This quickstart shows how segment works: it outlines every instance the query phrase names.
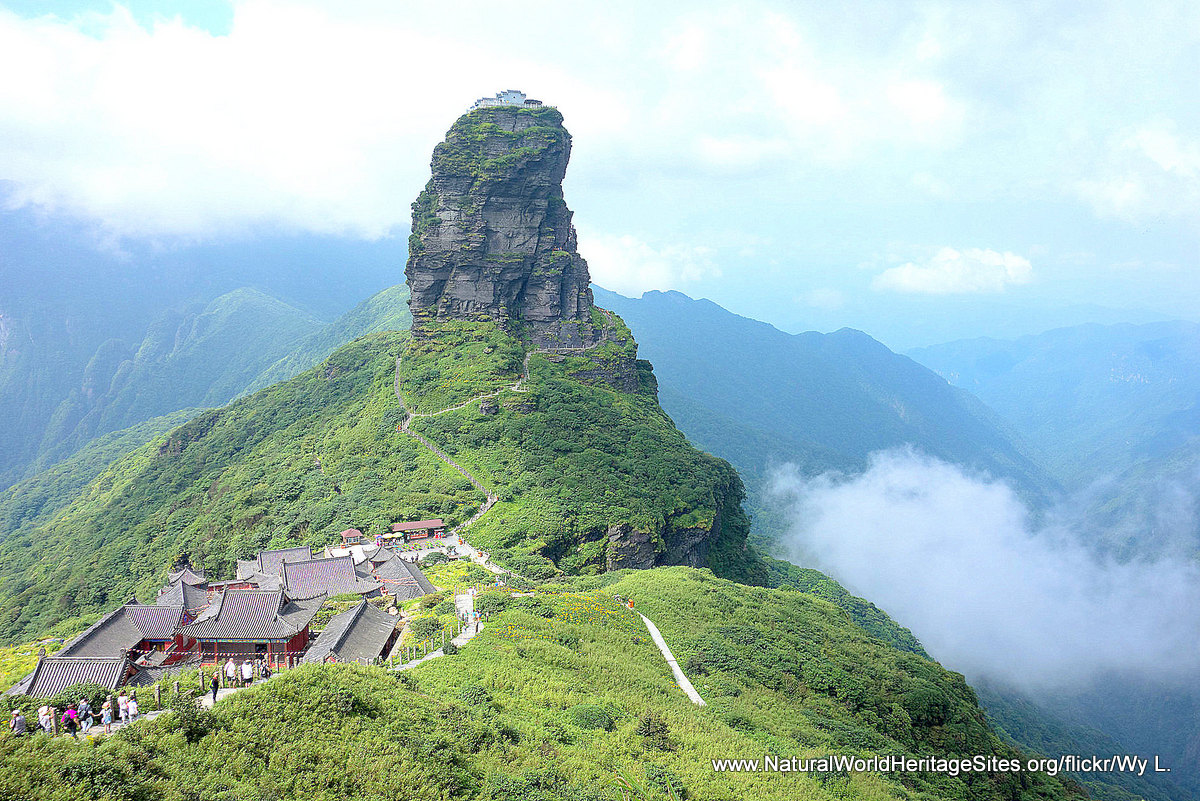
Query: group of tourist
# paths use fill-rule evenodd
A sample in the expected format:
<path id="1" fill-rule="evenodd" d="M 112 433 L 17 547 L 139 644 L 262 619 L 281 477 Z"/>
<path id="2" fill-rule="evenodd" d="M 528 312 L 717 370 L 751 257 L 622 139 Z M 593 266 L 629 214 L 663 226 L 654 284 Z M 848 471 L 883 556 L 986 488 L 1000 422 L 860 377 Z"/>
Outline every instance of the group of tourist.
<path id="1" fill-rule="evenodd" d="M 271 673 L 270 667 L 264 660 L 260 659 L 253 663 L 248 659 L 243 660 L 239 665 L 231 656 L 224 665 L 223 670 L 226 680 L 226 686 L 236 686 L 245 687 L 251 684 L 256 675 L 265 679 L 270 677 Z"/>
<path id="2" fill-rule="evenodd" d="M 102 724 L 105 734 L 111 734 L 113 725 L 117 720 L 127 725 L 140 717 L 136 693 L 127 694 L 123 689 L 114 700 L 111 695 L 103 702 L 98 710 L 93 708 L 88 699 L 82 698 L 76 703 L 70 703 L 57 720 L 63 731 L 76 739 L 79 733 L 88 734 L 94 725 Z M 57 709 L 47 705 L 38 709 L 36 730 L 51 735 L 56 733 Z M 10 732 L 17 737 L 29 733 L 29 725 L 21 710 L 13 710 L 10 720 Z"/>

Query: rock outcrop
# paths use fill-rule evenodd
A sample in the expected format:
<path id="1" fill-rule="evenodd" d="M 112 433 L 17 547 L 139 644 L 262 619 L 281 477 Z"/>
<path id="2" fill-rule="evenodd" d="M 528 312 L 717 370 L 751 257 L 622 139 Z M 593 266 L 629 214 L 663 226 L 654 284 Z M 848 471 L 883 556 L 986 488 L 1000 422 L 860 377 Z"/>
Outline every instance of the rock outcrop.
<path id="1" fill-rule="evenodd" d="M 431 179 L 414 204 L 410 254 L 405 273 L 410 287 L 414 334 L 418 336 L 436 321 L 492 319 L 541 348 L 582 349 L 598 343 L 605 319 L 593 308 L 587 264 L 577 251 L 572 215 L 563 199 L 561 184 L 570 154 L 571 139 L 556 108 L 479 107 L 459 118 L 433 152 Z"/>

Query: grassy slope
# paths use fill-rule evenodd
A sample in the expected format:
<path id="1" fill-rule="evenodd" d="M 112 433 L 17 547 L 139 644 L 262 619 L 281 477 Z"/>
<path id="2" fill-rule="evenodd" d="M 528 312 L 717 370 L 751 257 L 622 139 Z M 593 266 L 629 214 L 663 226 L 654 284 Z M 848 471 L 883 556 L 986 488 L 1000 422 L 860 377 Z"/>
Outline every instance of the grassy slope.
<path id="1" fill-rule="evenodd" d="M 667 779 L 693 799 L 1066 798 L 1072 788 L 1040 774 L 1012 777 L 851 774 L 717 774 L 708 760 L 729 756 L 871 754 L 887 749 L 916 753 L 1012 753 L 989 732 L 961 677 L 869 638 L 836 607 L 800 592 L 743 587 L 717 579 L 706 571 L 672 568 L 579 580 L 605 588 L 561 587 L 528 599 L 515 599 L 458 655 L 433 660 L 399 677 L 379 669 L 344 665 L 300 668 L 220 703 L 212 727 L 201 719 L 189 742 L 170 715 L 92 748 L 65 741 L 0 742 L 0 795 L 36 799 L 69 798 L 112 781 L 132 799 L 214 798 L 265 799 L 469 798 L 518 801 L 616 799 L 610 783 L 618 768 L 656 789 L 650 797 L 660 798 Z M 629 596 L 656 621 L 682 660 L 699 655 L 714 633 L 729 628 L 742 661 L 698 677 L 711 705 L 700 709 L 686 700 L 634 612 L 614 602 L 613 593 Z M 860 687 L 848 687 L 837 665 L 866 665 Z M 658 736 L 644 737 L 643 721 L 652 718 L 666 725 Z M 931 695 L 936 699 L 941 722 L 928 721 Z"/>
<path id="2" fill-rule="evenodd" d="M 82 385 L 60 404 L 48 425 L 34 469 L 42 469 L 66 457 L 94 437 L 184 408 L 220 406 L 238 395 L 250 380 L 292 347 L 292 343 L 319 328 L 321 323 L 310 315 L 252 288 L 243 288 L 222 295 L 201 308 L 165 311 L 134 348 L 112 340 L 99 349 L 86 370 Z"/>
<path id="3" fill-rule="evenodd" d="M 73 501 L 81 490 L 112 462 L 199 414 L 202 409 L 185 409 L 166 415 L 151 419 L 122 430 L 97 437 L 70 457 L 0 493 L 0 541 L 20 527 L 33 525 L 48 518 Z"/>
<path id="4" fill-rule="evenodd" d="M 287 380 L 321 362 L 338 348 L 359 337 L 370 333 L 408 330 L 412 322 L 407 303 L 409 295 L 407 285 L 401 284 L 380 291 L 319 331 L 306 338 L 289 353 L 266 369 L 243 389 L 241 394 L 248 394 L 278 382 Z"/>
<path id="5" fill-rule="evenodd" d="M 654 534 L 662 548 L 685 531 L 702 529 L 716 533 L 708 561 L 721 575 L 764 583 L 766 571 L 755 555 L 742 549 L 750 524 L 740 509 L 741 481 L 728 463 L 694 449 L 661 409 L 648 385 L 631 394 L 577 381 L 571 374 L 583 359 L 554 362 L 538 353 L 529 358 L 530 380 L 525 392 L 510 391 L 520 369 L 522 351 L 516 341 L 488 324 L 454 322 L 442 325 L 436 340 L 416 340 L 402 364 L 402 392 L 419 411 L 435 411 L 495 389 L 502 389 L 495 413 L 484 415 L 478 405 L 414 421 L 413 429 L 430 438 L 498 495 L 502 501 L 471 531 L 472 543 L 506 556 L 534 552 L 549 557 L 569 573 L 604 570 L 608 527 L 624 523 Z"/>
<path id="6" fill-rule="evenodd" d="M 320 367 L 219 410 L 210 411 L 111 465 L 71 504 L 46 521 L 10 532 L 0 545 L 0 631 L 6 640 L 33 635 L 74 614 L 105 609 L 135 593 L 148 598 L 163 579 L 173 558 L 185 553 L 216 575 L 232 575 L 235 558 L 246 558 L 263 545 L 301 542 L 323 546 L 345 527 L 378 528 L 395 519 L 434 514 L 462 520 L 482 499 L 467 482 L 395 429 L 402 417 L 392 391 L 395 357 L 407 335 L 378 333 L 343 348 Z"/>
<path id="7" fill-rule="evenodd" d="M 0 542 L 0 641 L 27 639 L 72 616 L 104 610 L 134 594 L 150 598 L 176 557 L 185 554 L 216 576 L 231 576 L 236 558 L 248 558 L 260 547 L 301 543 L 322 547 L 349 526 L 375 531 L 396 520 L 440 516 L 457 523 L 477 509 L 484 497 L 462 477 L 397 430 L 403 415 L 393 393 L 395 362 L 408 334 L 371 334 L 343 348 L 314 370 L 199 417 L 107 467 L 68 505 L 47 518 L 11 527 Z M 503 480 L 506 502 L 491 513 L 507 523 L 486 522 L 478 534 L 486 547 L 517 543 L 498 539 L 515 531 L 524 549 L 548 545 L 558 558 L 582 541 L 600 543 L 563 565 L 574 572 L 603 560 L 603 523 L 712 525 L 715 502 L 733 503 L 723 520 L 714 562 L 732 576 L 745 574 L 754 556 L 740 550 L 747 523 L 736 511 L 737 479 L 729 465 L 693 450 L 648 396 L 626 396 L 569 379 L 566 367 L 537 359 L 530 391 L 517 396 L 525 410 L 509 410 L 455 432 L 438 428 L 457 416 L 438 417 L 428 433 L 498 486 Z M 489 330 L 480 342 L 436 349 L 408 360 L 410 395 L 428 407 L 516 379 L 521 351 L 511 338 Z M 443 375 L 462 379 L 421 385 L 419 378 Z M 524 524 L 536 516 L 544 523 L 536 530 Z M 461 414 L 479 416 L 475 406 Z M 627 451 L 645 458 L 621 458 Z M 481 331 L 464 332 L 473 341 Z"/>

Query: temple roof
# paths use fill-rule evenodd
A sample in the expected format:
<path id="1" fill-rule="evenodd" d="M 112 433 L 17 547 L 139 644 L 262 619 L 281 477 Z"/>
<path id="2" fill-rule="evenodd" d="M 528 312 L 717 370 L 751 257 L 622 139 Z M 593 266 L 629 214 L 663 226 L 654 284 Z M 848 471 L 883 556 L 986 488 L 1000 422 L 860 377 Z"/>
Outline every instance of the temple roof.
<path id="1" fill-rule="evenodd" d="M 385 561 L 374 564 L 374 575 L 383 583 L 384 591 L 395 595 L 398 601 L 408 600 L 426 595 L 436 591 L 433 585 L 416 565 L 399 557 L 394 557 Z"/>
<path id="2" fill-rule="evenodd" d="M 364 599 L 347 611 L 333 617 L 304 656 L 303 662 L 324 663 L 330 655 L 343 662 L 374 659 L 380 656 L 395 630 L 397 618 L 380 611 Z"/>
<path id="3" fill-rule="evenodd" d="M 82 633 L 65 645 L 57 656 L 94 657 L 122 657 L 144 639 L 153 640 L 166 640 L 171 639 L 182 620 L 184 610 L 182 605 L 143 605 L 133 601 L 111 611 Z"/>
<path id="4" fill-rule="evenodd" d="M 164 606 L 181 606 L 188 614 L 193 614 L 206 607 L 209 601 L 207 585 L 194 585 L 178 580 L 163 587 L 155 600 L 155 605 Z"/>
<path id="5" fill-rule="evenodd" d="M 112 690 L 117 689 L 122 683 L 129 666 L 129 661 L 124 655 L 117 657 L 86 657 L 57 655 L 40 659 L 34 670 L 5 694 L 12 695 L 25 695 L 43 698 L 51 698 L 74 684 L 87 683 L 98 684 Z"/>
<path id="6" fill-rule="evenodd" d="M 307 598 L 319 595 L 335 595 L 352 593 L 365 595 L 379 590 L 381 584 L 368 576 L 362 576 L 356 571 L 353 558 L 348 555 L 324 559 L 311 559 L 307 561 L 286 562 L 282 564 L 284 584 L 289 594 L 296 598 Z"/>
<path id="7" fill-rule="evenodd" d="M 180 581 L 193 585 L 203 585 L 206 581 L 204 570 L 197 570 L 188 565 L 181 566 L 181 568 L 170 573 L 167 584 L 171 584 Z"/>
<path id="8" fill-rule="evenodd" d="M 282 576 L 282 564 L 286 562 L 301 561 L 307 561 L 312 559 L 312 550 L 308 547 L 293 547 L 280 549 L 260 551 L 254 560 L 237 560 L 237 578 L 242 579 L 246 578 L 252 573 L 260 573 L 270 575 Z"/>
<path id="9" fill-rule="evenodd" d="M 210 605 L 195 621 L 180 630 L 186 636 L 204 640 L 272 640 L 289 639 L 307 626 L 324 600 L 324 595 L 301 601 L 294 601 L 283 590 L 229 589 L 215 597 Z"/>

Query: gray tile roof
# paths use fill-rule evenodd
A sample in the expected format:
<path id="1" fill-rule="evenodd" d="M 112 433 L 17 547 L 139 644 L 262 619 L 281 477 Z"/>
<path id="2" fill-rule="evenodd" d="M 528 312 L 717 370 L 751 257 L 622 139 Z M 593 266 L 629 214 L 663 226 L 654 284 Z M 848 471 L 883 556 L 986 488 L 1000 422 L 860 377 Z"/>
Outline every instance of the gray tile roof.
<path id="1" fill-rule="evenodd" d="M 154 605 L 139 605 L 126 605 L 126 614 L 140 631 L 145 639 L 155 641 L 165 641 L 171 639 L 182 622 L 184 610 L 182 606 Z"/>
<path id="2" fill-rule="evenodd" d="M 307 561 L 312 559 L 312 549 L 307 547 L 294 547 L 290 548 L 263 551 L 258 554 L 257 559 L 258 565 L 257 572 L 269 575 L 283 576 L 282 564 L 286 562 Z"/>
<path id="3" fill-rule="evenodd" d="M 157 640 L 169 640 L 181 621 L 183 606 L 143 605 L 131 602 L 108 613 L 86 630 L 64 646 L 57 656 L 88 657 L 122 657 L 144 639 Z"/>
<path id="4" fill-rule="evenodd" d="M 53 656 L 42 658 L 32 673 L 28 675 L 7 694 L 25 695 L 43 698 L 53 697 L 70 686 L 81 683 L 95 683 L 114 690 L 121 686 L 129 666 L 128 660 L 124 657 L 76 657 Z"/>
<path id="5" fill-rule="evenodd" d="M 179 606 L 184 608 L 188 614 L 195 614 L 207 606 L 209 601 L 207 585 L 192 585 L 181 581 L 177 581 L 164 586 L 155 600 L 155 605 L 166 606 Z"/>
<path id="6" fill-rule="evenodd" d="M 415 564 L 397 556 L 374 565 L 374 574 L 383 583 L 384 591 L 396 596 L 398 602 L 420 597 L 436 591 L 431 583 Z"/>
<path id="7" fill-rule="evenodd" d="M 190 566 L 184 566 L 178 570 L 172 571 L 169 575 L 168 584 L 174 583 L 180 581 L 193 585 L 203 585 L 206 580 L 204 571 L 195 569 Z"/>
<path id="8" fill-rule="evenodd" d="M 131 677 L 125 682 L 125 686 L 146 686 L 151 685 L 160 680 L 194 668 L 201 662 L 196 658 L 175 663 L 168 666 L 156 666 L 142 667 Z"/>
<path id="9" fill-rule="evenodd" d="M 331 654 L 340 662 L 372 660 L 380 656 L 395 632 L 397 618 L 377 609 L 364 599 L 349 610 L 333 617 L 304 656 L 302 662 L 324 663 Z"/>
<path id="10" fill-rule="evenodd" d="M 351 556 L 283 563 L 283 581 L 289 594 L 295 598 L 307 598 L 322 595 L 330 596 L 351 593 L 363 595 L 377 594 L 381 584 L 372 578 L 359 576 Z"/>
<path id="11" fill-rule="evenodd" d="M 194 621 L 180 630 L 187 636 L 202 640 L 249 640 L 253 641 L 289 639 L 307 626 L 324 600 L 324 596 L 294 602 L 283 590 L 229 589 L 217 596 L 205 611 Z"/>

